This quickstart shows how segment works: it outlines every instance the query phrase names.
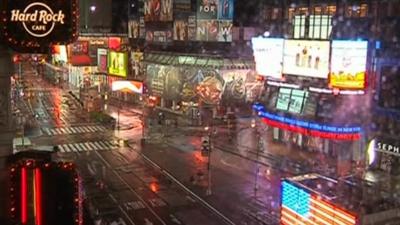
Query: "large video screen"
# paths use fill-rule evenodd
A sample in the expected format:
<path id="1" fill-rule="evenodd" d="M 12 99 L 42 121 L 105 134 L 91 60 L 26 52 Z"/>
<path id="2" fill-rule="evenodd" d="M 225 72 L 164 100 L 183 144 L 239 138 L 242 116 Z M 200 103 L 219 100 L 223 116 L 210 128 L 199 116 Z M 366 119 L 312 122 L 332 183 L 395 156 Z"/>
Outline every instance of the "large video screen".
<path id="1" fill-rule="evenodd" d="M 330 78 L 330 82 L 331 86 L 339 88 L 362 89 L 365 87 L 367 54 L 368 42 L 366 41 L 355 41 L 337 40 L 333 40 L 332 43 L 331 71 Z"/>
<path id="2" fill-rule="evenodd" d="M 292 75 L 296 75 L 309 77 L 322 78 L 328 78 L 329 70 L 329 56 L 330 50 L 329 41 L 318 41 L 296 40 L 285 40 L 284 46 L 283 69 L 283 73 Z"/>
<path id="3" fill-rule="evenodd" d="M 277 100 L 276 107 L 279 110 L 287 111 L 289 106 L 290 101 L 291 89 L 285 88 L 280 88 Z"/>
<path id="4" fill-rule="evenodd" d="M 309 95 L 307 91 L 295 89 L 284 88 L 280 88 L 276 102 L 276 109 L 289 112 L 299 114 L 303 112 L 305 107 L 305 104 Z"/>
<path id="5" fill-rule="evenodd" d="M 126 77 L 127 75 L 128 63 L 128 54 L 125 52 L 120 52 L 110 51 L 108 54 L 108 73 L 112 75 L 123 77 Z"/>
<path id="6" fill-rule="evenodd" d="M 270 38 L 264 38 L 259 37 L 255 38 L 252 38 L 252 44 L 254 57 L 256 64 L 256 70 L 259 75 L 266 76 L 279 79 L 282 77 L 283 51 L 284 39 Z"/>

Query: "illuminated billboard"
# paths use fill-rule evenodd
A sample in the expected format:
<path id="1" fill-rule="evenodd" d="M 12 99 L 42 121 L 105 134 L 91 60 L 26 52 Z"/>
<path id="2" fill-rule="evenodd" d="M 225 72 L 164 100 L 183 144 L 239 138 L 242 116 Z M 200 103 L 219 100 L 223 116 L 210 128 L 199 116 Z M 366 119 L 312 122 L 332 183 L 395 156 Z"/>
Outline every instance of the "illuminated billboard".
<path id="1" fill-rule="evenodd" d="M 134 93 L 141 94 L 143 93 L 143 83 L 138 81 L 124 81 L 120 80 L 122 81 L 116 81 L 112 82 L 112 91 L 118 91 Z"/>
<path id="2" fill-rule="evenodd" d="M 144 20 L 147 21 L 160 21 L 164 22 L 173 20 L 173 0 L 144 0 Z"/>
<path id="3" fill-rule="evenodd" d="M 302 113 L 303 109 L 308 97 L 308 92 L 306 91 L 295 89 L 284 88 L 280 88 L 278 96 L 276 103 L 276 107 L 278 110 L 287 111 L 293 113 Z"/>
<path id="4" fill-rule="evenodd" d="M 98 71 L 103 73 L 107 73 L 107 49 L 103 49 L 99 48 L 97 50 L 97 61 Z"/>
<path id="5" fill-rule="evenodd" d="M 353 225 L 357 224 L 357 217 L 350 212 L 341 208 L 317 194 L 303 187 L 303 185 L 293 184 L 284 180 L 281 184 L 282 195 L 280 224 L 284 225 L 299 224 L 309 225 L 316 224 L 334 225 L 338 224 L 345 225 Z M 315 223 L 316 220 L 320 223 Z"/>
<path id="6" fill-rule="evenodd" d="M 355 41 L 337 40 L 333 40 L 332 43 L 331 70 L 330 78 L 330 82 L 329 82 L 332 87 L 341 88 L 362 89 L 365 87 L 367 54 L 368 42 L 366 41 Z"/>
<path id="7" fill-rule="evenodd" d="M 201 0 L 197 0 L 197 8 L 196 13 L 197 19 L 196 40 L 199 41 L 222 42 L 232 42 L 232 34 L 234 6 L 234 0 L 211 0 L 205 1 Z"/>
<path id="8" fill-rule="evenodd" d="M 108 54 L 108 73 L 112 75 L 123 77 L 126 77 L 127 75 L 128 61 L 128 54 L 125 52 L 120 52 L 110 51 Z"/>
<path id="9" fill-rule="evenodd" d="M 296 40 L 285 40 L 284 46 L 283 67 L 283 73 L 286 74 L 304 76 L 308 77 L 323 78 L 328 78 L 329 70 L 329 53 L 330 48 L 329 41 L 318 41 Z"/>
<path id="10" fill-rule="evenodd" d="M 258 74 L 263 76 L 267 76 L 279 79 L 282 77 L 283 51 L 284 39 L 267 38 L 263 38 L 259 37 L 257 38 L 252 38 L 252 44 L 254 57 L 256 64 L 256 70 Z"/>
<path id="11" fill-rule="evenodd" d="M 78 17 L 75 15 L 78 8 L 78 1 L 74 0 L 69 1 L 29 0 L 4 0 L 1 4 L 1 8 L 0 23 L 2 30 L 0 34 L 2 41 L 17 52 L 26 53 L 47 53 L 52 44 L 63 44 L 72 43 L 78 37 L 77 32 Z"/>

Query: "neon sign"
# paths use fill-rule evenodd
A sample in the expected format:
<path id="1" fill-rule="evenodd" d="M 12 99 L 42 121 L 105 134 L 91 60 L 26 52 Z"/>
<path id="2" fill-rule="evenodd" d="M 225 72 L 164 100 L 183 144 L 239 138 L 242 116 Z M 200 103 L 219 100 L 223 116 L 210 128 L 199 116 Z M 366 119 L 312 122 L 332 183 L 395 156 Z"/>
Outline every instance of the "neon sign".
<path id="1" fill-rule="evenodd" d="M 323 124 L 286 117 L 274 114 L 266 111 L 264 107 L 260 104 L 253 105 L 253 109 L 258 112 L 258 115 L 263 118 L 263 122 L 264 122 L 268 125 L 290 131 L 300 133 L 306 135 L 315 136 L 328 139 L 345 140 L 357 140 L 361 138 L 361 127 L 348 127 L 342 126 L 340 127 Z"/>

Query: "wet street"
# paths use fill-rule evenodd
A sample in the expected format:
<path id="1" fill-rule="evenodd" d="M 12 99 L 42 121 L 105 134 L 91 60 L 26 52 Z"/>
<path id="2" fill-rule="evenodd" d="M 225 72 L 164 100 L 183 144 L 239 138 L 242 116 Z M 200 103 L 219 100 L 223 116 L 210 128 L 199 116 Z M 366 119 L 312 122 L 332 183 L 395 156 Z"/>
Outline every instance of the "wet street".
<path id="1" fill-rule="evenodd" d="M 67 89 L 50 85 L 27 67 L 24 73 L 24 82 L 28 87 L 29 98 L 21 99 L 17 102 L 25 107 L 19 110 L 26 110 L 25 115 L 33 115 L 25 118 L 31 125 L 25 127 L 24 134 L 30 141 L 33 149 L 49 149 L 58 146 L 57 159 L 75 162 L 83 179 L 86 200 L 85 204 L 96 224 L 142 224 L 146 225 L 159 224 L 276 224 L 279 201 L 279 174 L 267 162 L 256 163 L 255 154 L 242 149 L 238 151 L 228 148 L 230 140 L 213 137 L 213 148 L 210 165 L 211 175 L 209 183 L 207 167 L 208 158 L 200 153 L 201 137 L 205 135 L 202 127 L 180 126 L 176 128 L 171 126 L 153 124 L 146 127 L 146 144 L 142 146 L 140 142 L 142 135 L 142 111 L 138 108 L 123 107 L 119 110 L 120 130 L 107 125 L 90 122 L 88 113 L 82 109 L 79 103 Z M 117 106 L 109 105 L 107 112 L 113 117 L 117 117 Z M 247 139 L 252 130 L 236 136 Z M 222 136 L 227 128 L 215 126 Z M 257 165 L 260 167 L 256 178 Z M 247 118 L 242 121 L 247 124 Z"/>

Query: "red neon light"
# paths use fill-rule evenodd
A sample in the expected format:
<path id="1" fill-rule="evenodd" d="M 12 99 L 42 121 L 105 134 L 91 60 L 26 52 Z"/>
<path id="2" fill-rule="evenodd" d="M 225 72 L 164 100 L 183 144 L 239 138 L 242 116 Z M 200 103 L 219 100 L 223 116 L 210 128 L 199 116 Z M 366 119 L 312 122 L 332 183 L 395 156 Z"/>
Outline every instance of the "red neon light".
<path id="1" fill-rule="evenodd" d="M 42 225 L 42 201 L 41 199 L 42 195 L 41 191 L 42 193 L 41 187 L 42 189 L 41 178 L 41 174 L 39 168 L 36 168 L 34 172 L 35 174 L 34 179 L 35 191 L 34 195 L 35 203 L 34 201 L 36 212 L 36 216 L 35 221 L 36 219 L 36 225 Z"/>
<path id="2" fill-rule="evenodd" d="M 340 140 L 358 140 L 362 137 L 359 133 L 341 134 L 325 132 L 308 129 L 303 128 L 298 126 L 290 125 L 283 123 L 263 118 L 264 123 L 265 123 L 270 126 L 275 127 L 286 130 L 311 136 L 319 137 L 327 139 Z"/>
<path id="3" fill-rule="evenodd" d="M 28 207 L 27 200 L 27 172 L 25 167 L 22 167 L 21 170 L 21 223 L 23 224 L 27 223 L 27 205 Z"/>

